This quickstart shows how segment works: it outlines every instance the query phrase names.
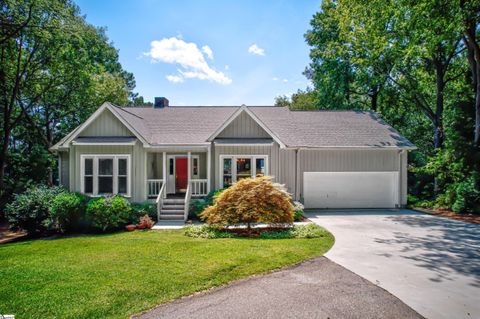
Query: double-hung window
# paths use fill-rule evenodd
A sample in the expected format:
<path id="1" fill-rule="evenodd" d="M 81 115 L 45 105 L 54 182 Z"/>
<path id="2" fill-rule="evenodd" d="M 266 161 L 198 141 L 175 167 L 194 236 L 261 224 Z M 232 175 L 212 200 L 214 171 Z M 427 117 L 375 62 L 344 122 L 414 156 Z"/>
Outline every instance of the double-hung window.
<path id="1" fill-rule="evenodd" d="M 245 178 L 267 175 L 268 174 L 267 165 L 268 155 L 220 155 L 221 171 L 221 188 L 229 186 L 235 182 Z"/>
<path id="2" fill-rule="evenodd" d="M 130 196 L 130 155 L 81 155 L 81 192 L 92 196 L 103 195 L 120 194 L 126 196 Z"/>

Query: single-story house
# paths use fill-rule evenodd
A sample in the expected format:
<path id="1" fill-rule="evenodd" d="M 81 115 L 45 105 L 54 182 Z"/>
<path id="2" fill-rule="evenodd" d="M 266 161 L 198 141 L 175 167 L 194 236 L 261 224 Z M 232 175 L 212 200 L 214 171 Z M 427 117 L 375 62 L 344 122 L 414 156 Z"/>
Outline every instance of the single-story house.
<path id="1" fill-rule="evenodd" d="M 71 190 L 94 196 L 119 193 L 134 202 L 157 200 L 160 218 L 184 218 L 191 197 L 203 197 L 211 190 L 225 187 L 243 178 L 256 176 L 260 174 L 273 176 L 275 181 L 285 185 L 295 200 L 303 201 L 306 208 L 395 208 L 407 204 L 407 153 L 416 147 L 372 111 L 292 111 L 286 107 L 264 106 L 202 106 L 192 107 L 170 106 L 166 98 L 156 98 L 153 107 L 118 107 L 106 102 L 83 123 L 58 142 L 52 149 L 59 154 L 59 183 Z"/>

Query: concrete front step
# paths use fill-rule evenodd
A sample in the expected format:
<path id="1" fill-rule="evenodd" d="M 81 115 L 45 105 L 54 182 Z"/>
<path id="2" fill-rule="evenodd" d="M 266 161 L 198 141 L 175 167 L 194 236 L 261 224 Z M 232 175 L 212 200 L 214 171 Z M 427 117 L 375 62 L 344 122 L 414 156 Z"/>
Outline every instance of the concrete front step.
<path id="1" fill-rule="evenodd" d="M 160 220 L 174 220 L 183 221 L 184 219 L 183 213 L 182 215 L 174 214 L 160 214 Z"/>
<path id="2" fill-rule="evenodd" d="M 183 199 L 171 199 L 165 198 L 167 199 L 163 199 L 163 203 L 166 204 L 184 204 L 185 200 Z"/>
<path id="3" fill-rule="evenodd" d="M 163 205 L 161 209 L 162 211 L 165 210 L 182 210 L 184 209 L 184 205 Z"/>
<path id="4" fill-rule="evenodd" d="M 165 214 L 175 214 L 182 215 L 184 214 L 184 210 L 178 210 L 172 209 L 166 210 L 162 209 L 161 211 L 160 209 L 160 215 Z"/>

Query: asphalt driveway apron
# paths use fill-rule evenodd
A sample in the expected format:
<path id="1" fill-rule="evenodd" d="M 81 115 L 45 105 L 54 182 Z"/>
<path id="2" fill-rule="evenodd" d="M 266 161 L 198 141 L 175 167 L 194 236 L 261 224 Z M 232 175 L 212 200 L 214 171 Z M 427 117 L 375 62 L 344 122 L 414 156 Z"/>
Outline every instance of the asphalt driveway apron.
<path id="1" fill-rule="evenodd" d="M 421 316 L 391 294 L 353 273 L 323 257 L 321 257 L 265 275 L 253 277 L 234 282 L 229 285 L 177 300 L 158 307 L 138 317 L 141 318 L 270 318 L 274 319 L 283 318 L 363 318 L 367 319 L 382 318 L 386 319 L 391 318 L 421 318 Z"/>

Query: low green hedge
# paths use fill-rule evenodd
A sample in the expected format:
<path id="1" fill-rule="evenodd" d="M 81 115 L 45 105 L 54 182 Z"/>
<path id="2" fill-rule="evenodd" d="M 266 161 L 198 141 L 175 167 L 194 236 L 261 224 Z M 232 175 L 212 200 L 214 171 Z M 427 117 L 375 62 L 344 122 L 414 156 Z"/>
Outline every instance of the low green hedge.
<path id="1" fill-rule="evenodd" d="M 91 198 L 82 194 L 71 192 L 59 187 L 48 187 L 40 185 L 31 187 L 23 193 L 15 196 L 13 201 L 6 206 L 5 211 L 6 218 L 13 230 L 24 230 L 31 234 L 84 232 L 97 231 L 109 231 L 121 228 L 128 224 L 137 224 L 142 216 L 148 215 L 153 221 L 157 220 L 156 205 L 149 203 L 141 203 L 131 204 L 121 196 Z"/>

